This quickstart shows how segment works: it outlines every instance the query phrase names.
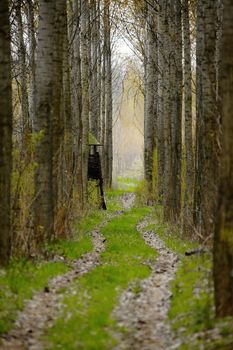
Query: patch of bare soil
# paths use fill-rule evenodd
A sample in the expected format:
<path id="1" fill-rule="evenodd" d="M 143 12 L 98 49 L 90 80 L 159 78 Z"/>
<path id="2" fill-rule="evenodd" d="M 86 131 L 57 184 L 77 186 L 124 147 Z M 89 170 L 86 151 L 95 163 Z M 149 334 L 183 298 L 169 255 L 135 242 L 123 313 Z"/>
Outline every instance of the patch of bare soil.
<path id="1" fill-rule="evenodd" d="M 122 295 L 118 306 L 114 311 L 113 316 L 118 322 L 118 326 L 123 328 L 126 332 L 119 333 L 116 337 L 119 345 L 114 350 L 168 350 L 177 349 L 180 344 L 179 340 L 175 340 L 167 318 L 167 314 L 169 309 L 171 296 L 170 285 L 171 281 L 175 278 L 178 262 L 178 256 L 166 248 L 160 238 L 153 231 L 144 232 L 143 228 L 147 226 L 147 220 L 144 221 L 138 225 L 138 229 L 141 233 L 146 243 L 157 251 L 159 256 L 154 264 L 148 263 L 152 270 L 150 277 L 140 282 L 139 286 L 131 285 Z"/>

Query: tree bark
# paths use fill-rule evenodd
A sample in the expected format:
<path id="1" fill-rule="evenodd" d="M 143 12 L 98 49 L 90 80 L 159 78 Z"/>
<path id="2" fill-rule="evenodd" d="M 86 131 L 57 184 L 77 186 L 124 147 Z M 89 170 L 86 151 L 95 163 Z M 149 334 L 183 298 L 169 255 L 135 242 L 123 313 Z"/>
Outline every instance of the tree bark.
<path id="1" fill-rule="evenodd" d="M 222 127 L 222 149 L 220 161 L 220 181 L 218 201 L 218 210 L 217 223 L 215 231 L 214 244 L 214 278 L 215 296 L 216 314 L 218 317 L 233 316 L 233 227 L 233 117 L 232 113 L 233 109 L 233 43 L 232 39 L 233 35 L 233 4 L 231 0 L 224 0 L 223 27 L 222 48 L 221 46 L 222 65 L 220 79 L 221 77 L 221 105 Z"/>
<path id="2" fill-rule="evenodd" d="M 146 31 L 145 50 L 146 59 L 145 67 L 146 65 L 145 74 L 145 95 L 146 102 L 145 107 L 144 130 L 144 168 L 145 178 L 147 185 L 148 194 L 152 194 L 153 190 L 152 186 L 153 178 L 157 174 L 153 174 L 154 162 L 154 153 L 156 145 L 156 134 L 157 112 L 157 103 L 156 99 L 158 92 L 158 63 L 157 40 L 157 31 L 156 14 L 155 10 L 156 2 L 147 5 Z"/>
<path id="3" fill-rule="evenodd" d="M 11 76 L 11 72 L 10 31 L 8 1 L 6 0 L 2 0 L 0 3 L 0 79 L 0 221 L 1 225 L 0 244 L 0 265 L 5 265 L 8 263 L 10 256 L 11 220 L 11 182 L 12 160 L 12 99 Z"/>
<path id="4" fill-rule="evenodd" d="M 32 126 L 32 130 L 34 130 L 35 118 L 35 113 L 36 103 L 35 98 L 36 94 L 35 79 L 35 61 L 36 43 L 35 34 L 34 13 L 34 9 L 32 0 L 27 0 L 27 5 L 28 9 L 27 13 L 28 19 L 28 25 L 29 47 L 29 53 L 30 73 L 29 94 L 28 99 L 29 97 L 29 109 L 30 121 Z"/>
<path id="5" fill-rule="evenodd" d="M 112 124 L 112 113 L 113 109 L 112 102 L 112 78 L 111 45 L 111 34 L 110 11 L 110 0 L 104 0 L 104 36 L 106 53 L 105 61 L 106 67 L 105 65 L 106 70 L 105 81 L 106 87 L 105 85 L 106 101 L 106 113 L 105 136 L 104 155 L 105 153 L 104 159 L 105 169 L 104 173 L 106 185 L 110 188 L 112 184 L 112 171 L 113 153 Z"/>
<path id="6" fill-rule="evenodd" d="M 185 188 L 184 201 L 183 224 L 183 228 L 184 232 L 191 233 L 192 229 L 193 221 L 193 203 L 194 181 L 194 165 L 193 142 L 193 129 L 192 106 L 192 80 L 191 57 L 191 50 L 190 27 L 189 4 L 189 0 L 183 0 L 183 34 L 184 56 L 184 111 L 185 133 Z"/>
<path id="7" fill-rule="evenodd" d="M 81 28 L 81 71 L 82 93 L 82 146 L 81 144 L 82 150 L 82 175 L 83 203 L 83 207 L 87 202 L 87 187 L 88 181 L 87 177 L 88 167 L 88 161 L 89 147 L 88 143 L 89 129 L 89 57 L 88 53 L 89 35 L 88 25 L 89 19 L 89 8 L 88 4 L 86 0 L 81 0 L 81 16 L 80 20 Z"/>
<path id="8" fill-rule="evenodd" d="M 179 1 L 174 0 L 168 3 L 164 10 L 165 12 L 164 29 L 164 39 L 166 43 L 166 47 L 164 49 L 164 66 L 165 64 L 164 73 L 164 131 L 165 153 L 164 186 L 164 219 L 167 221 L 175 221 L 179 219 L 181 202 L 181 127 L 182 105 L 182 41 L 181 18 L 181 7 Z"/>
<path id="9" fill-rule="evenodd" d="M 219 131 L 217 106 L 216 99 L 216 31 L 217 9 L 215 3 L 209 0 L 199 2 L 197 14 L 197 24 L 200 23 L 199 28 L 197 25 L 197 54 L 198 59 L 197 64 L 197 126 L 196 167 L 197 165 L 196 174 L 196 206 L 195 211 L 197 215 L 195 221 L 198 231 L 203 239 L 212 238 L 214 231 L 214 221 L 216 210 L 217 180 L 218 180 L 217 157 L 218 152 L 217 139 Z M 199 34 L 198 29 L 202 29 Z"/>
<path id="10" fill-rule="evenodd" d="M 35 191 L 34 214 L 35 236 L 38 243 L 51 240 L 54 235 L 53 180 L 53 147 L 52 132 L 53 112 L 52 108 L 53 94 L 53 84 L 54 82 L 53 71 L 54 29 L 55 3 L 53 0 L 41 0 L 40 4 L 39 17 L 40 18 L 38 32 L 37 60 L 36 67 L 36 111 L 35 130 L 38 134 L 39 140 L 36 146 L 35 153 L 35 159 L 37 166 L 35 173 Z"/>
<path id="11" fill-rule="evenodd" d="M 26 147 L 27 141 L 27 135 L 31 129 L 31 123 L 29 115 L 28 89 L 27 88 L 27 78 L 26 55 L 26 47 L 24 41 L 24 32 L 22 20 L 22 14 L 21 10 L 22 2 L 17 0 L 16 7 L 16 12 L 17 30 L 18 48 L 19 66 L 20 88 L 20 92 L 21 112 L 21 116 L 22 138 L 22 143 L 23 147 Z"/>
<path id="12" fill-rule="evenodd" d="M 63 95 L 63 71 L 64 49 L 64 41 L 66 30 L 66 18 L 67 14 L 66 9 L 66 0 L 56 0 L 55 17 L 54 47 L 53 56 L 53 77 L 54 81 L 53 92 L 53 119 L 52 123 L 53 141 L 53 190 L 54 210 L 56 214 L 62 202 L 62 198 L 58 195 L 61 194 L 61 188 L 59 188 L 62 184 L 61 180 L 62 174 L 61 162 L 63 157 L 64 135 L 64 116 L 62 108 L 64 104 Z"/>

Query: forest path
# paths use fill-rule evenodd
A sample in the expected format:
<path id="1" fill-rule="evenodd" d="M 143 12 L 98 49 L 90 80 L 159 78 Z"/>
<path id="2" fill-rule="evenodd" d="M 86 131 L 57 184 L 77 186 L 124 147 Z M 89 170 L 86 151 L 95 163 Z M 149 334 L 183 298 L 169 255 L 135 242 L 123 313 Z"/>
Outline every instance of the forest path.
<path id="1" fill-rule="evenodd" d="M 103 236 L 96 230 L 92 232 L 93 244 L 94 248 L 92 252 L 86 254 L 81 258 L 74 262 L 71 271 L 70 271 L 64 275 L 53 278 L 49 283 L 47 288 L 43 291 L 35 294 L 32 299 L 27 302 L 23 311 L 20 312 L 14 328 L 4 337 L 1 349 L 8 350 L 24 350 L 28 349 L 33 350 L 40 350 L 44 349 L 44 344 L 40 341 L 46 328 L 51 326 L 62 310 L 62 300 L 64 296 L 60 291 L 68 286 L 75 279 L 90 271 L 99 264 L 99 256 L 104 249 Z"/>
<path id="2" fill-rule="evenodd" d="M 132 209 L 135 198 L 134 193 L 127 193 L 121 199 L 124 210 L 119 210 L 109 214 L 108 218 L 92 232 L 93 251 L 73 262 L 71 270 L 65 274 L 52 279 L 44 291 L 38 292 L 25 305 L 24 310 L 20 312 L 14 327 L 4 338 L 0 349 L 8 350 L 78 349 L 115 350 L 166 350 L 176 349 L 179 344 L 174 340 L 172 332 L 167 320 L 167 314 L 170 304 L 170 283 L 175 277 L 178 261 L 177 255 L 166 249 L 160 238 L 152 231 L 147 231 L 148 221 L 148 208 Z M 82 296 L 82 285 L 74 284 L 85 276 L 99 274 L 100 278 L 104 275 L 103 286 L 108 277 L 108 268 L 111 277 L 116 270 L 115 280 L 111 281 L 112 295 L 113 300 L 107 300 L 106 305 L 110 302 L 113 306 L 106 316 L 110 321 L 109 325 L 101 326 L 100 334 L 104 338 L 98 340 L 98 330 L 93 343 L 89 344 L 92 337 L 91 332 L 87 332 L 89 338 L 80 343 L 77 327 L 86 329 L 90 326 L 84 324 L 90 322 L 90 316 L 85 316 L 85 308 L 78 311 L 72 302 L 71 310 L 66 310 L 65 300 L 77 296 L 85 304 L 86 296 L 96 304 L 95 295 L 91 295 L 87 288 Z M 70 332 L 69 319 L 72 319 L 72 308 L 77 313 L 84 314 L 83 325 L 74 320 L 76 327 L 71 337 L 67 337 L 67 343 L 61 344 L 61 338 L 65 336 L 55 329 L 56 339 L 50 338 L 48 344 L 44 337 L 45 331 L 53 327 L 57 320 L 61 320 L 61 333 Z M 109 254 L 108 249 L 120 243 L 123 251 L 119 249 Z M 101 289 L 101 282 L 97 281 L 97 287 L 91 285 L 91 291 Z M 117 326 L 112 329 L 111 324 L 112 319 L 117 320 Z M 109 262 L 103 257 L 103 253 L 110 258 Z M 128 245 L 132 250 L 123 252 Z M 128 330 L 121 333 L 121 326 Z M 112 338 L 117 340 L 118 344 L 115 348 L 115 342 Z M 106 343 L 105 335 L 110 339 Z M 117 254 L 115 262 L 113 254 Z"/>
<path id="3" fill-rule="evenodd" d="M 45 345 L 42 340 L 44 332 L 44 330 L 52 326 L 59 315 L 61 314 L 63 307 L 62 301 L 66 293 L 69 293 L 69 288 L 74 280 L 89 272 L 100 264 L 100 254 L 105 250 L 104 239 L 99 230 L 108 223 L 111 219 L 123 213 L 121 211 L 117 211 L 114 213 L 110 213 L 108 216 L 91 234 L 93 246 L 93 251 L 83 255 L 82 257 L 71 263 L 71 270 L 65 274 L 56 277 L 50 280 L 47 287 L 42 291 L 35 293 L 32 299 L 27 301 L 23 310 L 19 313 L 13 329 L 8 333 L 3 336 L 0 348 L 3 350 L 41 350 L 45 349 Z M 128 195 L 123 199 L 124 207 L 128 208 Z"/>
<path id="4" fill-rule="evenodd" d="M 148 224 L 148 216 L 142 222 L 138 224 L 137 228 L 143 237 L 145 243 L 157 251 L 159 255 L 155 263 L 150 263 L 152 272 L 149 278 L 141 281 L 137 288 L 136 294 L 133 283 L 122 295 L 119 304 L 115 309 L 112 316 L 118 321 L 118 326 L 128 330 L 127 332 L 118 334 L 118 346 L 114 349 L 119 350 L 166 350 L 177 349 L 180 344 L 179 340 L 175 340 L 170 326 L 167 320 L 167 315 L 170 305 L 170 300 L 171 296 L 170 285 L 171 281 L 174 280 L 177 269 L 178 261 L 179 260 L 177 255 L 165 247 L 163 241 L 152 231 L 144 231 Z"/>

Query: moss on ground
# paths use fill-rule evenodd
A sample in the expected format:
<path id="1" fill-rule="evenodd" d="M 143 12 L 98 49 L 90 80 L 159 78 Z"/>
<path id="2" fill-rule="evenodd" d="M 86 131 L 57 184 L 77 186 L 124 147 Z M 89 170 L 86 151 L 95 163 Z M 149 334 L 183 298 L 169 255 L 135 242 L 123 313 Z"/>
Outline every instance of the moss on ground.
<path id="1" fill-rule="evenodd" d="M 110 221 L 101 231 L 106 239 L 106 250 L 102 253 L 101 258 L 102 264 L 90 272 L 85 275 L 74 283 L 72 293 L 64 298 L 65 308 L 64 313 L 49 332 L 47 337 L 51 344 L 49 349 L 60 349 L 99 350 L 112 349 L 115 343 L 115 341 L 110 334 L 109 329 L 115 328 L 115 323 L 111 318 L 111 314 L 121 292 L 127 287 L 130 282 L 145 278 L 150 275 L 150 268 L 144 264 L 144 261 L 149 259 L 154 260 L 156 257 L 156 252 L 145 244 L 141 236 L 136 229 L 136 225 L 143 217 L 149 213 L 150 209 L 146 208 L 135 208 Z"/>

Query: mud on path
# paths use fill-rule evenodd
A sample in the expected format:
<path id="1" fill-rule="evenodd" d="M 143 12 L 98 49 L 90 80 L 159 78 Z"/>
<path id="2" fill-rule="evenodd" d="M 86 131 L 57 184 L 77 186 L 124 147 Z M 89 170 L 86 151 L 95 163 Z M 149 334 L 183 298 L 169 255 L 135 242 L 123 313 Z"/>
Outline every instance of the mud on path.
<path id="1" fill-rule="evenodd" d="M 155 263 L 149 264 L 152 270 L 150 277 L 140 282 L 141 283 L 136 294 L 133 283 L 122 295 L 119 304 L 115 309 L 112 317 L 118 321 L 118 326 L 125 328 L 127 332 L 119 333 L 116 337 L 119 345 L 116 346 L 115 350 L 168 350 L 177 349 L 180 344 L 179 340 L 175 340 L 170 327 L 167 321 L 167 315 L 170 305 L 171 294 L 170 287 L 170 282 L 175 278 L 178 262 L 178 256 L 166 248 L 160 238 L 152 231 L 144 232 L 143 228 L 147 227 L 148 219 L 146 219 L 136 227 L 142 235 L 146 243 L 157 251 L 159 255 Z"/>

